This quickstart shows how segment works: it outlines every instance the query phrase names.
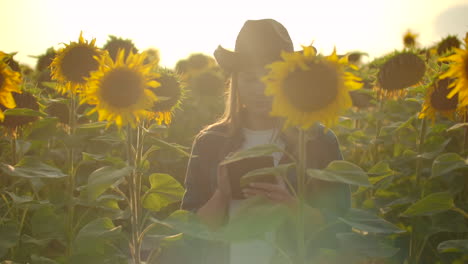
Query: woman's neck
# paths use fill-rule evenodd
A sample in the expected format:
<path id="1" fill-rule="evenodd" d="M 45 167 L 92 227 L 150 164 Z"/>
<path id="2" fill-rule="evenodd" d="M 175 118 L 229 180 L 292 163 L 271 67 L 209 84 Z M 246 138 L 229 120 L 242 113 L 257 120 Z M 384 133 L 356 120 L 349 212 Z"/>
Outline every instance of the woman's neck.
<path id="1" fill-rule="evenodd" d="M 248 114 L 247 113 L 244 117 L 244 126 L 249 129 L 254 130 L 265 130 L 275 128 L 276 124 L 276 119 L 270 116 L 260 116 Z"/>

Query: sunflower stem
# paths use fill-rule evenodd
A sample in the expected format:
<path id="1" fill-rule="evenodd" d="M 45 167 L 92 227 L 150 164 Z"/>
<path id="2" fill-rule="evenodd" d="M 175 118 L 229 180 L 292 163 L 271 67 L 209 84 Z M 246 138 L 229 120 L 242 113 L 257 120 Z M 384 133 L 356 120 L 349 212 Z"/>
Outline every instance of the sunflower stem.
<path id="1" fill-rule="evenodd" d="M 301 129 L 299 129 L 298 150 L 298 166 L 296 167 L 297 173 L 297 194 L 299 201 L 299 206 L 297 214 L 297 236 L 298 258 L 299 256 L 298 263 L 301 264 L 305 264 L 306 258 L 305 237 L 304 226 L 305 192 L 305 181 L 306 165 L 306 161 L 305 132 Z"/>
<path id="2" fill-rule="evenodd" d="M 376 125 L 376 135 L 374 145 L 374 164 L 378 162 L 379 160 L 379 155 L 378 148 L 379 146 L 378 141 L 377 141 L 380 134 L 381 126 L 382 126 L 380 118 L 377 118 Z M 384 99 L 381 97 L 379 101 L 378 113 L 380 113 L 383 111 L 384 103 Z"/>
<path id="3" fill-rule="evenodd" d="M 67 255 L 71 257 L 72 251 L 72 245 L 74 238 L 74 210 L 75 212 L 74 203 L 75 177 L 74 158 L 74 148 L 73 143 L 69 148 L 69 187 L 68 194 L 69 192 L 68 205 L 68 217 L 67 221 L 68 233 L 68 242 Z M 69 93 L 70 97 L 69 110 L 69 128 L 68 132 L 70 138 L 74 137 L 75 132 L 76 128 L 76 95 L 70 91 Z M 73 140 L 70 141 L 73 142 Z"/>
<path id="4" fill-rule="evenodd" d="M 417 159 L 415 175 L 416 179 L 416 188 L 419 188 L 420 184 L 421 168 L 422 164 L 422 160 L 421 155 L 423 150 L 423 146 L 425 141 L 425 137 L 427 129 L 427 123 L 425 118 L 422 119 L 422 120 L 419 138 L 418 147 L 418 155 Z"/>

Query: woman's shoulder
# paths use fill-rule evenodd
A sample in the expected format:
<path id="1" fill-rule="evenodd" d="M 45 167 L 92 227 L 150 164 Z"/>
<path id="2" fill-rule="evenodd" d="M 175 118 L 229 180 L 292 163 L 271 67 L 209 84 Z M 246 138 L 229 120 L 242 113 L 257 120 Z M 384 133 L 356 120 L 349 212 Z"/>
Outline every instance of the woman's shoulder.
<path id="1" fill-rule="evenodd" d="M 206 128 L 200 131 L 196 136 L 194 140 L 194 145 L 198 145 L 202 144 L 204 145 L 219 144 L 222 140 L 223 142 L 225 141 L 229 138 L 228 133 L 228 129 L 226 125 L 214 125 Z"/>

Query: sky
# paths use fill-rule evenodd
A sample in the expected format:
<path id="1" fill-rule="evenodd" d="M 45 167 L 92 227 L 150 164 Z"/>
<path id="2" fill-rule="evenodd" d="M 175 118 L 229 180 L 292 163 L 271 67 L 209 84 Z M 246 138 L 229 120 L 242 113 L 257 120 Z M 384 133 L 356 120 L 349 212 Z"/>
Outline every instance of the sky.
<path id="1" fill-rule="evenodd" d="M 34 67 L 36 62 L 35 56 L 44 54 L 48 47 L 60 48 L 71 41 L 77 41 L 81 30 L 85 39 L 90 40 L 95 37 L 97 47 L 102 47 L 111 35 L 132 40 L 138 49 L 157 48 L 161 53 L 161 66 L 172 68 L 179 60 L 184 59 L 194 53 L 202 53 L 211 56 L 218 45 L 228 49 L 233 49 L 238 32 L 246 20 L 253 19 L 274 18 L 287 28 L 297 51 L 301 46 L 313 43 L 320 53 L 329 54 L 335 46 L 339 54 L 354 51 L 368 52 L 368 60 L 403 47 L 402 36 L 409 29 L 419 34 L 418 41 L 421 46 L 433 45 L 449 34 L 456 35 L 463 39 L 468 28 L 468 0 L 329 0 L 325 1 L 307 0 L 239 0 L 235 1 L 215 0 L 126 0 L 0 0 L 0 8 L 3 12 L 0 30 L 1 41 L 0 50 L 8 53 L 17 52 L 14 58 L 21 63 Z"/>

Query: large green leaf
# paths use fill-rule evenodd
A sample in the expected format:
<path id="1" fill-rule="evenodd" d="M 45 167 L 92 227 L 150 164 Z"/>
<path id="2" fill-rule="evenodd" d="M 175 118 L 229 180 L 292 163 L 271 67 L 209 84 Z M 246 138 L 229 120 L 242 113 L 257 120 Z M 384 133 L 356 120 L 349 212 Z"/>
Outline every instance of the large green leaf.
<path id="1" fill-rule="evenodd" d="M 47 116 L 47 115 L 38 111 L 32 110 L 34 109 L 24 108 L 14 108 L 12 109 L 8 109 L 4 111 L 5 116 L 20 116 L 39 117 L 43 117 Z"/>
<path id="2" fill-rule="evenodd" d="M 369 212 L 359 209 L 355 208 L 351 208 L 345 216 L 338 219 L 356 229 L 366 232 L 373 233 L 383 233 L 381 234 L 390 233 L 401 233 L 406 232 L 393 224 Z"/>
<path id="3" fill-rule="evenodd" d="M 352 252 L 357 255 L 363 255 L 372 258 L 389 258 L 395 255 L 399 250 L 398 248 L 395 248 L 374 237 L 369 236 L 365 236 L 355 233 L 338 233 L 337 237 L 341 244 L 341 247 Z"/>
<path id="4" fill-rule="evenodd" d="M 159 173 L 154 173 L 149 176 L 150 186 L 151 184 L 151 189 L 148 190 L 143 197 L 143 207 L 155 211 L 159 211 L 166 206 L 175 202 L 179 202 L 182 198 L 185 191 L 183 187 L 176 179 L 171 176 L 167 174 Z"/>
<path id="5" fill-rule="evenodd" d="M 117 182 L 124 177 L 128 175 L 132 172 L 132 167 L 117 168 L 109 166 L 105 166 L 98 169 L 89 175 L 87 187 L 88 200 L 94 200 L 100 195 L 105 192 L 108 188 Z"/>
<path id="6" fill-rule="evenodd" d="M 101 261 L 110 257 L 105 255 L 112 253 L 108 251 L 113 251 L 111 245 L 119 238 L 121 230 L 121 226 L 115 226 L 110 218 L 96 218 L 81 228 L 76 237 L 73 244 L 74 248 L 74 253 L 73 260 L 82 259 L 85 255 L 92 256 Z"/>
<path id="7" fill-rule="evenodd" d="M 433 193 L 425 197 L 418 201 L 407 209 L 406 211 L 402 213 L 403 216 L 407 216 L 409 217 L 423 215 L 431 215 L 448 210 L 452 209 L 454 206 L 453 195 L 447 192 L 440 192 L 438 193 Z"/>
<path id="8" fill-rule="evenodd" d="M 468 240 L 464 239 L 466 240 L 451 240 L 445 241 L 441 243 L 437 246 L 437 250 L 440 252 L 462 252 L 460 253 L 468 254 Z"/>
<path id="9" fill-rule="evenodd" d="M 153 143 L 163 148 L 168 149 L 174 151 L 184 157 L 190 157 L 190 153 L 186 151 L 188 150 L 188 148 L 184 146 L 174 143 L 170 143 L 163 140 L 159 138 L 152 136 L 151 139 L 155 142 Z"/>
<path id="10" fill-rule="evenodd" d="M 31 221 L 32 236 L 37 239 L 48 239 L 55 238 L 61 240 L 65 240 L 65 223 L 66 215 L 58 213 L 55 207 L 49 204 L 45 204 L 33 212 L 30 223 Z"/>
<path id="11" fill-rule="evenodd" d="M 230 241 L 240 241 L 252 239 L 259 239 L 264 238 L 264 234 L 267 232 L 273 232 L 279 225 L 283 223 L 290 213 L 287 207 L 281 204 L 271 202 L 261 197 L 256 197 L 239 201 L 239 207 L 232 211 L 229 222 L 224 228 L 223 232 L 223 239 Z"/>
<path id="12" fill-rule="evenodd" d="M 468 166 L 466 162 L 459 154 L 453 153 L 446 153 L 437 157 L 434 161 L 432 165 L 432 173 L 431 177 L 436 177 L 444 175 L 461 168 L 468 168 Z"/>
<path id="13" fill-rule="evenodd" d="M 11 176 L 29 178 L 60 178 L 68 176 L 63 173 L 59 168 L 53 167 L 42 162 L 35 157 L 30 157 L 26 156 L 17 165 L 13 167 L 13 166 L 5 164 L 1 164 L 1 170 L 5 173 Z"/>
<path id="14" fill-rule="evenodd" d="M 340 160 L 336 160 L 331 162 L 326 168 L 322 170 L 316 169 L 307 169 L 307 175 L 310 177 L 326 181 L 346 183 L 349 184 L 361 186 L 370 187 L 371 185 L 369 182 L 367 174 L 361 168 L 354 164 L 350 162 Z"/>
<path id="15" fill-rule="evenodd" d="M 221 164 L 226 164 L 238 161 L 243 159 L 257 157 L 263 156 L 267 156 L 271 155 L 276 152 L 283 152 L 283 151 L 280 147 L 275 144 L 263 144 L 265 145 L 260 145 L 247 149 L 236 152 L 232 153 L 234 154 L 228 156 Z"/>
<path id="16" fill-rule="evenodd" d="M 242 176 L 240 182 L 241 187 L 247 186 L 250 182 L 254 182 L 257 177 L 267 175 L 272 177 L 277 176 L 281 177 L 285 177 L 287 174 L 288 169 L 295 165 L 294 163 L 290 163 L 288 164 L 281 164 L 275 167 L 262 168 L 253 170 Z"/>
<path id="17" fill-rule="evenodd" d="M 31 132 L 28 137 L 29 139 L 38 140 L 46 140 L 50 139 L 51 135 L 55 135 L 57 128 L 58 118 L 52 117 L 46 117 L 33 122 L 31 129 Z"/>
<path id="18" fill-rule="evenodd" d="M 17 224 L 13 222 L 9 222 L 1 224 L 0 225 L 0 259 L 7 253 L 9 249 L 16 245 L 19 239 L 20 235 Z"/>
<path id="19" fill-rule="evenodd" d="M 221 236 L 220 233 L 210 230 L 205 224 L 201 223 L 197 215 L 189 211 L 183 210 L 175 210 L 170 216 L 163 220 L 160 220 L 152 217 L 150 218 L 152 222 L 157 223 L 192 237 L 204 239 L 213 241 L 214 240 L 221 240 Z"/>

